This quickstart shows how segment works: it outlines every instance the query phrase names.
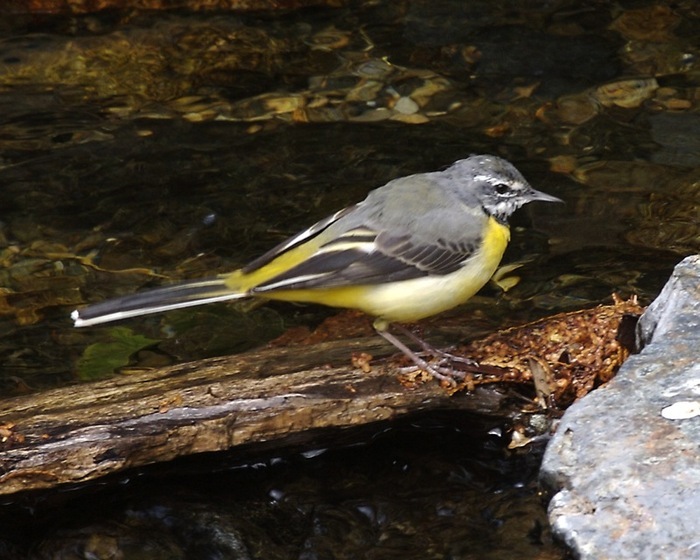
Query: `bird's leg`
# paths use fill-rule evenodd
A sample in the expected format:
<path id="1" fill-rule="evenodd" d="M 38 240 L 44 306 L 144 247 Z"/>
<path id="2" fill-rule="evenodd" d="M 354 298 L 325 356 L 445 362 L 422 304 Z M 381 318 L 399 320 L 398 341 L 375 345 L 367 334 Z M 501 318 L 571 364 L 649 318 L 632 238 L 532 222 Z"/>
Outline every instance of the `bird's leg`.
<path id="1" fill-rule="evenodd" d="M 377 330 L 377 333 L 411 359 L 418 368 L 428 373 L 437 379 L 448 382 L 451 385 L 456 385 L 454 374 L 459 372 L 450 371 L 443 373 L 438 370 L 448 369 L 440 366 L 432 366 L 426 361 L 414 352 L 388 331 L 384 330 Z"/>
<path id="2" fill-rule="evenodd" d="M 425 352 L 441 358 L 441 363 L 436 365 L 431 364 L 413 351 L 389 331 L 389 323 L 382 320 L 376 320 L 374 326 L 377 333 L 411 359 L 418 368 L 428 373 L 437 379 L 447 382 L 452 385 L 456 384 L 455 379 L 464 379 L 467 374 L 451 367 L 442 365 L 445 361 L 453 360 L 466 362 L 466 359 L 457 357 L 436 349 L 403 327 L 395 325 L 400 331 L 413 341 L 417 343 Z"/>
<path id="3" fill-rule="evenodd" d="M 461 363 L 471 366 L 478 365 L 476 361 L 462 356 L 458 356 L 434 347 L 416 335 L 409 329 L 399 324 L 395 323 L 391 325 L 402 334 L 421 347 L 424 353 L 440 358 L 445 361 Z"/>

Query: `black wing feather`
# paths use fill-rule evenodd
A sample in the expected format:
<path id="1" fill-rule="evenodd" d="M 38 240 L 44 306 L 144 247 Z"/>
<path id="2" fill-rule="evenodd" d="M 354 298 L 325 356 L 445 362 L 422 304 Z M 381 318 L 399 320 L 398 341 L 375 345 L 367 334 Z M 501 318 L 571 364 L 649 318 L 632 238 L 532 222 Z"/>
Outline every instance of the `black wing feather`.
<path id="1" fill-rule="evenodd" d="M 277 290 L 314 289 L 363 284 L 373 284 L 414 279 L 431 275 L 445 275 L 458 270 L 467 259 L 471 257 L 478 243 L 463 244 L 439 240 L 437 244 L 417 244 L 407 235 L 401 236 L 384 232 L 374 237 L 375 249 L 369 253 L 361 248 L 372 241 L 368 234 L 369 228 L 363 227 L 352 231 L 320 248 L 319 252 L 298 265 L 256 287 L 253 291 L 261 293 Z M 362 237 L 352 234 L 362 229 Z M 357 247 L 352 247 L 352 241 L 358 241 Z M 332 250 L 333 244 L 342 248 Z M 348 243 L 343 243 L 343 239 L 347 239 Z"/>
<path id="2" fill-rule="evenodd" d="M 242 268 L 242 272 L 248 274 L 263 267 L 283 253 L 300 245 L 307 240 L 316 236 L 328 227 L 353 211 L 360 205 L 356 204 L 339 211 L 332 215 L 327 217 L 301 232 L 287 239 L 252 261 Z"/>

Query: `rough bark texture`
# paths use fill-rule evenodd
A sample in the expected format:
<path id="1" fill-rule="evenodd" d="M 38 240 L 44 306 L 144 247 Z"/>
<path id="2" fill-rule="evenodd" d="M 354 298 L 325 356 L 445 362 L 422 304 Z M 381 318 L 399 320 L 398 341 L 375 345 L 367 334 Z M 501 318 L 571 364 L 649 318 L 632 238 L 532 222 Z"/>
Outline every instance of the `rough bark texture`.
<path id="1" fill-rule="evenodd" d="M 440 409 L 463 410 L 502 418 L 513 417 L 526 402 L 506 400 L 506 390 L 488 383 L 535 384 L 539 404 L 559 407 L 609 379 L 629 353 L 619 341 L 624 318 L 637 315 L 641 310 L 634 297 L 628 301 L 616 299 L 613 305 L 562 314 L 498 332 L 461 348 L 461 354 L 480 360 L 479 376 L 468 373 L 453 395 L 434 382 L 399 382 L 393 361 L 376 359 L 396 352 L 377 337 L 288 346 L 172 366 L 147 372 L 0 401 L 0 495 L 86 481 L 122 470 L 203 452 L 220 451 L 248 444 L 263 447 L 292 443 L 312 445 L 331 428 L 355 427 L 388 420 L 407 414 Z M 367 352 L 375 357 L 369 374 L 350 365 L 350 355 Z M 440 347 L 445 342 L 431 337 L 430 342 Z"/>
<path id="2" fill-rule="evenodd" d="M 434 409 L 461 409 L 484 413 L 496 413 L 502 405 L 503 393 L 494 388 L 479 388 L 476 393 L 451 396 L 434 381 L 409 389 L 399 383 L 390 364 L 374 367 L 369 374 L 349 366 L 350 352 L 361 350 L 377 355 L 394 353 L 375 338 L 330 342 L 307 347 L 278 348 L 172 366 L 136 375 L 118 377 L 105 381 L 57 389 L 0 402 L 0 421 L 5 429 L 4 449 L 0 450 L 0 495 L 81 482 L 129 468 L 203 452 L 224 450 L 238 445 L 280 440 L 296 434 L 310 438 L 322 428 L 357 426 L 390 419 L 404 414 Z"/>

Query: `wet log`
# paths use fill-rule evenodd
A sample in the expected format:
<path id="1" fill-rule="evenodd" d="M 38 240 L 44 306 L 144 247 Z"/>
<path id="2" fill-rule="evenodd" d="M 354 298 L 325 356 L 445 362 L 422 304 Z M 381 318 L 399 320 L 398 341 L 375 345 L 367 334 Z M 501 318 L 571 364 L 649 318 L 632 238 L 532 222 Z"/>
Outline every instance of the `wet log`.
<path id="1" fill-rule="evenodd" d="M 351 352 L 367 351 L 377 356 L 393 354 L 394 350 L 375 337 L 322 343 L 311 346 L 265 349 L 248 353 L 187 363 L 102 381 L 56 389 L 0 402 L 0 420 L 3 442 L 0 452 L 0 495 L 52 487 L 69 483 L 80 483 L 123 470 L 203 452 L 219 451 L 246 444 L 281 441 L 292 436 L 312 438 L 322 429 L 351 427 L 389 420 L 405 414 L 438 409 L 454 409 L 491 414 L 499 412 L 504 400 L 504 391 L 491 387 L 451 396 L 434 381 L 407 388 L 398 381 L 392 361 L 384 361 L 367 373 L 350 365 Z"/>
<path id="2" fill-rule="evenodd" d="M 560 409 L 612 377 L 629 353 L 623 342 L 625 330 L 635 329 L 626 319 L 637 317 L 642 310 L 635 298 L 625 301 L 616 299 L 612 305 L 565 313 L 501 331 L 465 345 L 457 352 L 480 361 L 475 375 L 469 373 L 454 395 L 435 382 L 400 383 L 396 364 L 391 360 L 376 360 L 396 352 L 377 336 L 263 349 L 248 353 L 181 364 L 99 382 L 67 387 L 0 401 L 0 495 L 83 482 L 128 469 L 200 453 L 256 446 L 267 448 L 287 443 L 312 445 L 331 429 L 355 427 L 391 420 L 406 414 L 438 410 L 459 410 L 506 419 L 518 413 L 525 402 L 513 402 L 503 384 L 534 385 L 537 397 L 532 410 L 544 405 Z M 351 366 L 350 355 L 365 352 L 374 355 L 370 372 Z M 445 342 L 431 337 L 430 342 L 441 347 Z"/>

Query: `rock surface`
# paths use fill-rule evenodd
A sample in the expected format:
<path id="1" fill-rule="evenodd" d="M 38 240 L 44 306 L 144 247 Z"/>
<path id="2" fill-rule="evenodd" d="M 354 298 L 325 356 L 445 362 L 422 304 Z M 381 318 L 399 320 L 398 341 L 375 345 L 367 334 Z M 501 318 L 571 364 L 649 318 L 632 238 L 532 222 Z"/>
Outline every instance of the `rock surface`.
<path id="1" fill-rule="evenodd" d="M 700 555 L 700 329 L 700 256 L 696 255 L 682 261 L 657 299 L 643 315 L 638 326 L 638 342 L 643 351 L 629 358 L 611 382 L 587 396 L 568 409 L 546 451 L 541 472 L 542 482 L 555 492 L 549 506 L 549 516 L 555 533 L 580 559 L 698 559 Z"/>

